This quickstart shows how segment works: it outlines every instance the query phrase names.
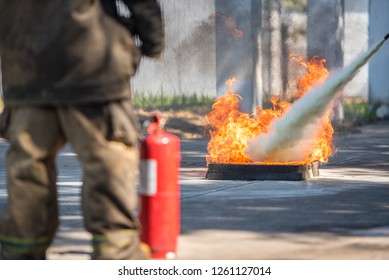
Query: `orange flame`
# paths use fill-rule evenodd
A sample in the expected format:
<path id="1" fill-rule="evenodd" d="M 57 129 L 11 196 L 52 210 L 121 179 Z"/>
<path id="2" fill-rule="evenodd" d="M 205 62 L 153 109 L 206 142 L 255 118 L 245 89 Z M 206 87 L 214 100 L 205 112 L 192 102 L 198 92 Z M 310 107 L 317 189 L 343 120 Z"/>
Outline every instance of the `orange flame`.
<path id="1" fill-rule="evenodd" d="M 298 90 L 294 94 L 295 97 L 299 98 L 305 94 L 314 84 L 319 83 L 323 83 L 328 76 L 330 72 L 323 66 L 327 59 L 321 58 L 321 59 L 315 56 L 308 62 L 307 62 L 305 57 L 296 55 L 295 53 L 290 55 L 291 60 L 296 62 L 300 65 L 307 69 L 307 73 L 302 76 L 298 82 Z"/>
<path id="2" fill-rule="evenodd" d="M 211 137 L 208 146 L 207 164 L 211 163 L 250 164 L 284 165 L 288 164 L 292 165 L 309 164 L 315 161 L 327 162 L 332 153 L 331 145 L 332 141 L 333 130 L 330 119 L 331 109 L 328 110 L 321 120 L 322 127 L 315 138 L 314 145 L 309 153 L 303 161 L 285 162 L 252 162 L 250 158 L 243 152 L 247 147 L 248 140 L 261 134 L 267 132 L 272 121 L 282 116 L 283 114 L 292 104 L 285 101 L 280 101 L 278 97 L 272 95 L 271 102 L 274 108 L 268 109 L 264 109 L 258 106 L 252 115 L 239 111 L 239 103 L 242 98 L 236 93 L 232 87 L 236 80 L 235 77 L 226 82 L 227 90 L 226 94 L 216 99 L 212 107 L 213 110 L 205 117 Z M 307 72 L 298 79 L 297 84 L 298 88 L 293 94 L 294 97 L 298 98 L 304 95 L 314 84 L 323 82 L 328 77 L 329 73 L 324 66 L 325 59 L 319 59 L 316 57 L 309 61 L 304 58 L 293 55 L 291 59 L 307 69 Z"/>

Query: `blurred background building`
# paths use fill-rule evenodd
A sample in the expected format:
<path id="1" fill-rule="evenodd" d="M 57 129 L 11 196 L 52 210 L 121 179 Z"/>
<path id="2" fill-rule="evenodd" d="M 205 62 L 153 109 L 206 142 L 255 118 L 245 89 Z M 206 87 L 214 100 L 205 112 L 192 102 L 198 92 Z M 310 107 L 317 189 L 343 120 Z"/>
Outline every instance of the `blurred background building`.
<path id="1" fill-rule="evenodd" d="M 162 63 L 155 63 L 148 60 L 143 61 L 144 66 L 133 82 L 134 90 L 140 93 L 187 94 L 197 93 L 209 96 L 218 96 L 225 93 L 225 81 L 233 76 L 237 77 L 236 91 L 243 96 L 242 110 L 249 112 L 256 106 L 262 104 L 271 94 L 286 97 L 295 85 L 296 74 L 300 71 L 296 63 L 290 63 L 289 58 L 290 53 L 310 56 L 317 55 L 327 59 L 326 66 L 332 71 L 347 64 L 354 58 L 374 44 L 389 32 L 389 1 L 384 0 L 213 0 L 182 1 L 160 0 L 163 7 L 167 36 L 167 49 Z M 389 104 L 389 88 L 385 82 L 386 74 L 389 69 L 389 45 L 385 45 L 371 60 L 368 67 L 364 67 L 357 76 L 344 90 L 344 95 L 350 97 L 368 99 L 370 104 L 377 107 L 383 104 Z"/>
<path id="2" fill-rule="evenodd" d="M 354 58 L 374 44 L 389 32 L 389 1 L 385 0 L 195 0 L 160 0 L 164 13 L 167 41 L 167 47 L 162 61 L 157 63 L 149 59 L 144 59 L 139 72 L 133 81 L 134 92 L 143 95 L 188 95 L 195 94 L 212 97 L 220 96 L 226 92 L 225 82 L 233 76 L 237 78 L 235 89 L 243 98 L 241 105 L 243 111 L 250 112 L 257 106 L 266 103 L 271 95 L 277 95 L 286 99 L 296 84 L 296 77 L 301 69 L 296 63 L 290 63 L 289 54 L 296 54 L 311 57 L 315 55 L 327 59 L 326 67 L 333 71 L 346 65 Z M 372 108 L 380 108 L 389 115 L 389 88 L 386 80 L 389 69 L 389 44 L 386 44 L 345 88 L 343 92 L 345 97 L 367 100 Z M 342 105 L 337 112 L 338 118 L 342 119 Z M 0 83 L 0 95 L 2 90 Z"/>

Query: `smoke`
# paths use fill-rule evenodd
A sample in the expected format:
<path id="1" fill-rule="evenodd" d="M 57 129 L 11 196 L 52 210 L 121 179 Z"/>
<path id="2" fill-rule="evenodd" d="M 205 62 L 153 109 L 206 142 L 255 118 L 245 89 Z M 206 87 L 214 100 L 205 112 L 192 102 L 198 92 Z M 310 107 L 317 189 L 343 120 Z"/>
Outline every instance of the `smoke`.
<path id="1" fill-rule="evenodd" d="M 306 93 L 303 97 L 296 101 L 282 117 L 273 121 L 268 132 L 257 137 L 253 138 L 248 141 L 248 146 L 245 152 L 254 161 L 298 161 L 304 159 L 311 149 L 316 135 L 321 126 L 320 120 L 331 104 L 338 91 L 355 76 L 358 71 L 383 44 L 387 38 L 387 36 L 369 50 L 358 57 L 349 65 L 341 70 L 330 75 L 323 85 L 312 89 Z"/>
<path id="2" fill-rule="evenodd" d="M 242 38 L 243 37 L 245 33 L 243 29 L 239 27 L 236 21 L 233 17 L 231 17 L 219 12 L 217 12 L 213 15 L 216 17 L 220 18 L 224 24 L 225 32 L 233 36 L 233 38 L 238 39 Z"/>

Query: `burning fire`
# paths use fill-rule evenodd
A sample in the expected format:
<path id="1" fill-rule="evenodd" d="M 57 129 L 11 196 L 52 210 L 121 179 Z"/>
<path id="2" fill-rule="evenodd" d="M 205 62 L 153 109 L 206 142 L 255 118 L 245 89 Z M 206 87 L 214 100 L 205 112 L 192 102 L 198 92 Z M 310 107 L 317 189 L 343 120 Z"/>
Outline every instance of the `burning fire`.
<path id="1" fill-rule="evenodd" d="M 291 54 L 290 57 L 292 61 L 296 61 L 300 65 L 306 68 L 307 72 L 299 79 L 298 84 L 298 90 L 294 94 L 295 97 L 299 98 L 305 94 L 314 84 L 319 83 L 323 83 L 329 75 L 329 71 L 325 68 L 324 64 L 326 61 L 326 59 L 319 59 L 316 55 L 308 62 L 306 62 L 305 57 L 295 54 Z"/>
<path id="2" fill-rule="evenodd" d="M 285 101 L 280 101 L 278 97 L 271 97 L 271 102 L 274 108 L 268 109 L 257 107 L 254 113 L 250 115 L 239 111 L 239 103 L 242 98 L 239 94 L 235 93 L 233 88 L 236 78 L 232 78 L 226 82 L 227 90 L 226 94 L 216 99 L 212 107 L 213 109 L 205 118 L 209 128 L 211 138 L 208 144 L 208 148 L 207 163 L 243 164 L 292 165 L 310 164 L 315 161 L 327 162 L 332 153 L 331 147 L 333 130 L 330 119 L 331 109 L 328 109 L 326 113 L 320 120 L 320 128 L 315 136 L 313 144 L 304 156 L 303 160 L 284 161 L 286 162 L 268 160 L 264 162 L 253 162 L 245 152 L 248 144 L 248 140 L 252 138 L 267 132 L 273 120 L 281 117 L 292 104 Z M 308 61 L 303 57 L 292 54 L 291 58 L 308 71 L 297 80 L 297 90 L 293 93 L 293 97 L 298 99 L 302 96 L 316 83 L 323 83 L 329 74 L 328 70 L 324 66 L 325 59 L 320 59 L 316 57 Z"/>

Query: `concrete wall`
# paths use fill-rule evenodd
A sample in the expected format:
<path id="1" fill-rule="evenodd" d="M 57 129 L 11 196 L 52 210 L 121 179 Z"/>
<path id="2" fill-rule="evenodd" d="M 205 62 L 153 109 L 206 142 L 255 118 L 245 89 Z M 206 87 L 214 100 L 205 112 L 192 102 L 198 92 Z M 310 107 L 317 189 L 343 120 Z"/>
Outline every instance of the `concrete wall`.
<path id="1" fill-rule="evenodd" d="M 256 96 L 260 90 L 256 83 L 258 77 L 256 74 L 257 63 L 259 54 L 258 43 L 258 38 L 261 21 L 261 6 L 259 0 L 234 1 L 216 0 L 216 87 L 218 95 L 224 94 L 226 89 L 225 82 L 234 76 L 238 79 L 235 85 L 236 91 L 244 98 L 241 102 L 241 110 L 251 113 L 257 102 Z"/>
<path id="2" fill-rule="evenodd" d="M 369 65 L 369 104 L 376 105 L 384 104 L 389 105 L 389 88 L 388 84 L 389 70 L 389 42 L 386 42 L 378 52 L 371 59 Z M 384 37 L 389 31 L 389 1 L 385 0 L 370 0 L 370 14 L 369 37 L 369 45 L 372 46 Z"/>
<path id="3" fill-rule="evenodd" d="M 342 0 L 308 0 L 308 27 L 307 34 L 308 54 L 309 58 L 315 55 L 326 58 L 326 66 L 330 69 L 338 68 L 343 66 L 343 52 L 342 48 L 343 32 L 343 7 Z"/>
<path id="4" fill-rule="evenodd" d="M 388 32 L 389 20 L 389 1 L 385 0 L 310 0 L 308 6 L 308 30 L 307 34 L 308 50 L 309 55 L 319 54 L 327 59 L 327 65 L 330 69 L 341 67 L 348 64 L 361 53 L 378 42 Z M 362 68 L 355 78 L 344 88 L 344 96 L 369 98 L 369 103 L 375 106 L 382 104 L 389 104 L 389 88 L 386 83 L 389 69 L 389 44 L 385 44 L 379 52 L 372 57 L 368 65 Z"/>
<path id="5" fill-rule="evenodd" d="M 343 44 L 344 56 L 344 65 L 348 65 L 352 60 L 360 54 L 368 49 L 369 31 L 369 0 L 344 0 L 344 39 Z M 368 66 L 364 66 L 355 77 L 344 89 L 344 96 L 368 98 L 368 92 L 369 94 L 368 85 L 369 76 Z"/>
<path id="6" fill-rule="evenodd" d="M 182 0 L 178 1 L 166 0 L 161 0 L 160 2 L 163 9 L 167 43 L 167 47 L 162 61 L 156 61 L 149 59 L 143 59 L 137 75 L 133 80 L 133 91 L 158 93 L 162 92 L 167 95 L 178 94 L 190 94 L 195 93 L 208 95 L 212 96 L 216 95 L 216 73 L 215 8 L 215 3 L 211 0 Z"/>
<path id="7" fill-rule="evenodd" d="M 311 57 L 316 55 L 326 59 L 326 67 L 331 71 L 343 67 L 343 46 L 342 46 L 344 35 L 344 2 L 341 0 L 310 0 L 308 3 L 308 15 L 307 34 L 308 56 Z M 342 102 L 340 98 L 334 107 L 334 113 L 333 120 L 336 122 L 342 122 L 344 118 L 344 112 Z"/>
<path id="8" fill-rule="evenodd" d="M 170 94 L 186 94 L 197 93 L 213 96 L 222 95 L 225 91 L 225 81 L 233 76 L 237 77 L 236 91 L 243 96 L 242 109 L 248 112 L 255 106 L 261 103 L 262 94 L 267 91 L 274 94 L 273 82 L 272 61 L 269 57 L 268 46 L 272 41 L 270 26 L 266 30 L 266 3 L 274 3 L 269 0 L 195 0 L 160 0 L 163 8 L 167 35 L 167 48 L 162 62 L 144 59 L 137 75 L 133 81 L 134 91 Z M 388 32 L 389 20 L 389 0 L 308 0 L 307 21 L 307 56 L 318 55 L 327 59 L 326 65 L 330 70 L 342 67 L 368 48 Z M 389 102 L 389 90 L 385 83 L 389 54 L 387 43 L 372 59 L 369 67 L 364 67 L 357 76 L 343 91 L 346 96 L 370 97 L 372 103 Z"/>
<path id="9" fill-rule="evenodd" d="M 259 103 L 261 91 L 258 46 L 260 38 L 261 11 L 261 1 L 255 0 L 236 1 L 214 0 L 182 0 L 178 1 L 166 0 L 160 0 L 164 15 L 167 40 L 167 47 L 162 61 L 155 61 L 147 59 L 143 60 L 138 73 L 133 80 L 133 90 L 141 92 L 163 93 L 167 95 L 178 94 L 189 94 L 196 93 L 211 96 L 219 96 L 224 94 L 226 90 L 225 82 L 233 76 L 237 77 L 236 91 L 243 96 L 241 109 L 250 113 L 254 106 Z"/>

